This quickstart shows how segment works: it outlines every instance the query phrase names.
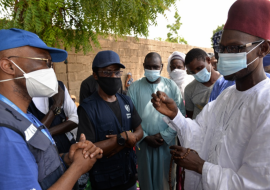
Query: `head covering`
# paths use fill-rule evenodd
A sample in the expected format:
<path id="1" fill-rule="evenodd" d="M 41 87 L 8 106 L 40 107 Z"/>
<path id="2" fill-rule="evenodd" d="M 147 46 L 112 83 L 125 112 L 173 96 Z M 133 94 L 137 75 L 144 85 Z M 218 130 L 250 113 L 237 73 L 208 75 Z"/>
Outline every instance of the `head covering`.
<path id="1" fill-rule="evenodd" d="M 194 77 L 186 73 L 186 70 L 176 69 L 172 71 L 171 70 L 170 65 L 172 60 L 177 59 L 179 59 L 183 61 L 184 62 L 186 56 L 184 55 L 186 54 L 176 51 L 169 56 L 168 61 L 167 70 L 170 76 L 170 79 L 174 81 L 177 85 L 180 90 L 183 100 L 184 98 L 184 90 L 187 85 L 192 81 L 194 80 Z"/>
<path id="2" fill-rule="evenodd" d="M 72 100 L 73 99 L 76 99 L 76 96 L 75 95 L 71 95 Z"/>
<path id="3" fill-rule="evenodd" d="M 39 36 L 31 32 L 15 28 L 10 28 L 12 29 L 4 29 L 0 30 L 0 51 L 11 49 L 19 47 L 28 46 L 34 47 L 46 50 L 48 51 L 50 55 L 53 62 L 61 62 L 67 59 L 67 53 L 65 50 L 49 47 L 39 38 Z"/>
<path id="4" fill-rule="evenodd" d="M 265 67 L 270 65 L 270 54 L 267 54 L 263 59 L 263 66 Z"/>
<path id="5" fill-rule="evenodd" d="M 121 68 L 125 68 L 125 66 L 124 65 L 120 63 L 120 59 L 118 54 L 116 52 L 109 50 L 105 50 L 107 51 L 102 51 L 98 52 L 93 61 L 92 68 L 101 68 L 106 67 L 113 64 L 117 64 L 120 65 Z"/>
<path id="6" fill-rule="evenodd" d="M 169 56 L 168 61 L 167 70 L 170 75 L 171 71 L 170 66 L 172 60 L 177 59 L 181 60 L 181 62 L 182 60 L 184 64 L 185 60 L 186 55 L 185 54 L 181 52 L 176 51 L 174 52 Z"/>
<path id="7" fill-rule="evenodd" d="M 218 49 L 219 45 L 222 35 L 223 31 L 224 30 L 222 30 L 217 32 L 213 35 L 212 40 L 214 50 L 218 53 L 217 47 Z"/>
<path id="8" fill-rule="evenodd" d="M 229 30 L 237 30 L 255 36 L 268 40 L 270 39 L 270 29 L 269 31 L 270 25 L 270 1 L 268 0 L 237 0 L 231 7 L 228 14 L 228 18 L 226 23 L 224 27 L 224 29 Z"/>

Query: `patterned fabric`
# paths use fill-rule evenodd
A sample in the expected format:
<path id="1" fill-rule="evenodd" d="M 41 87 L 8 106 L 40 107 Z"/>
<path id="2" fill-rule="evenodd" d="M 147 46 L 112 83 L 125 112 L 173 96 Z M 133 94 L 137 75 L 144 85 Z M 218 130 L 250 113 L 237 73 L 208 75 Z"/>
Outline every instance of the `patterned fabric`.
<path id="1" fill-rule="evenodd" d="M 219 53 L 218 52 L 218 49 L 217 49 L 219 46 L 220 41 L 222 36 L 223 30 L 220 31 L 215 33 L 212 38 L 212 41 L 215 52 Z"/>

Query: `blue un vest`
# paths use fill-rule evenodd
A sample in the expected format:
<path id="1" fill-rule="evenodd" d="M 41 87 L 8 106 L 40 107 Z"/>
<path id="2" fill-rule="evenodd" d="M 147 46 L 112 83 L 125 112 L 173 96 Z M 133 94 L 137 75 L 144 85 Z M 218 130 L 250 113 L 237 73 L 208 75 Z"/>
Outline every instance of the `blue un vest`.
<path id="1" fill-rule="evenodd" d="M 115 114 L 103 99 L 95 92 L 91 97 L 86 98 L 80 106 L 85 110 L 95 129 L 95 141 L 98 142 L 107 139 L 105 135 L 112 134 L 118 134 L 124 131 L 128 131 L 132 130 L 131 125 L 131 115 L 133 112 L 133 104 L 130 98 L 124 95 L 117 93 L 116 96 L 118 100 L 121 111 L 122 127 L 120 124 Z M 123 150 L 113 156 L 109 158 L 104 157 L 96 162 L 92 169 L 90 171 L 90 178 L 92 187 L 98 189 L 106 189 L 110 188 L 127 183 L 136 173 L 136 158 L 135 153 L 132 148 L 124 148 Z"/>
<path id="2" fill-rule="evenodd" d="M 44 125 L 37 127 L 34 125 L 26 118 L 12 107 L 6 103 L 0 100 L 0 127 L 6 127 L 18 133 L 24 139 L 27 144 L 30 151 L 35 158 L 38 168 L 38 181 L 42 189 L 45 190 L 52 186 L 64 173 L 64 168 L 60 160 L 58 152 L 55 146 L 51 141 L 41 130 L 47 130 Z M 33 131 L 33 126 L 36 130 L 33 136 L 28 140 L 25 132 L 29 130 Z"/>
<path id="3" fill-rule="evenodd" d="M 70 147 L 74 142 L 75 144 L 75 139 L 73 143 L 69 141 L 69 140 L 65 134 L 64 132 L 64 134 L 54 135 L 53 138 L 56 143 L 57 148 L 59 153 L 64 153 L 69 152 Z M 38 110 L 33 101 L 31 101 L 28 110 L 30 112 L 36 117 L 40 120 L 42 120 L 45 116 L 45 114 Z M 56 116 L 51 124 L 50 128 L 58 125 L 66 121 L 66 116 L 64 112 L 63 107 L 60 114 Z M 58 81 L 59 86 L 65 91 L 65 89 L 64 84 L 60 81 Z M 51 98 L 49 98 L 49 106 L 50 108 L 53 104 L 53 99 Z"/>

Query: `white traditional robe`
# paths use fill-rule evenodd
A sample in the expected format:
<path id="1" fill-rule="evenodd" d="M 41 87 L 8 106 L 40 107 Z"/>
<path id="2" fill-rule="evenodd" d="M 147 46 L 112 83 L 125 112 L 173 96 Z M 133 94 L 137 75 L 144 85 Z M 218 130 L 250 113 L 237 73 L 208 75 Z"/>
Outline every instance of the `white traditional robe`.
<path id="1" fill-rule="evenodd" d="M 177 131 L 182 146 L 196 150 L 202 159 L 206 161 L 203 167 L 202 175 L 191 171 L 186 170 L 185 190 L 193 190 L 197 189 L 212 190 L 237 190 L 248 189 L 252 190 L 257 189 L 270 189 L 270 80 L 267 78 L 249 90 L 241 92 L 237 90 L 235 85 L 228 88 L 214 101 L 206 105 L 200 114 L 193 120 L 183 117 L 180 111 L 173 121 L 166 117 L 163 119 L 169 126 Z"/>

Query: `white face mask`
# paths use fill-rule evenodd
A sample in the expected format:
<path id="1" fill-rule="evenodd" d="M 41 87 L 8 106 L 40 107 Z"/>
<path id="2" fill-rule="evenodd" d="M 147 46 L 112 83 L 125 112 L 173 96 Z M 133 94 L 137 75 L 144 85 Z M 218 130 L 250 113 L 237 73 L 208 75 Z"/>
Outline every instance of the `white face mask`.
<path id="1" fill-rule="evenodd" d="M 175 70 L 171 71 L 170 76 L 172 80 L 183 78 L 187 75 L 186 70 L 178 69 L 173 69 Z"/>
<path id="2" fill-rule="evenodd" d="M 51 97 L 56 94 L 58 93 L 58 83 L 54 70 L 51 68 L 47 69 L 43 69 L 35 71 L 29 73 L 25 73 L 20 67 L 11 60 L 10 60 L 18 69 L 24 73 L 22 77 L 18 77 L 13 79 L 0 80 L 0 82 L 4 82 L 16 79 L 20 79 L 25 78 L 26 80 L 26 86 L 28 93 L 31 98 L 36 97 Z"/>

